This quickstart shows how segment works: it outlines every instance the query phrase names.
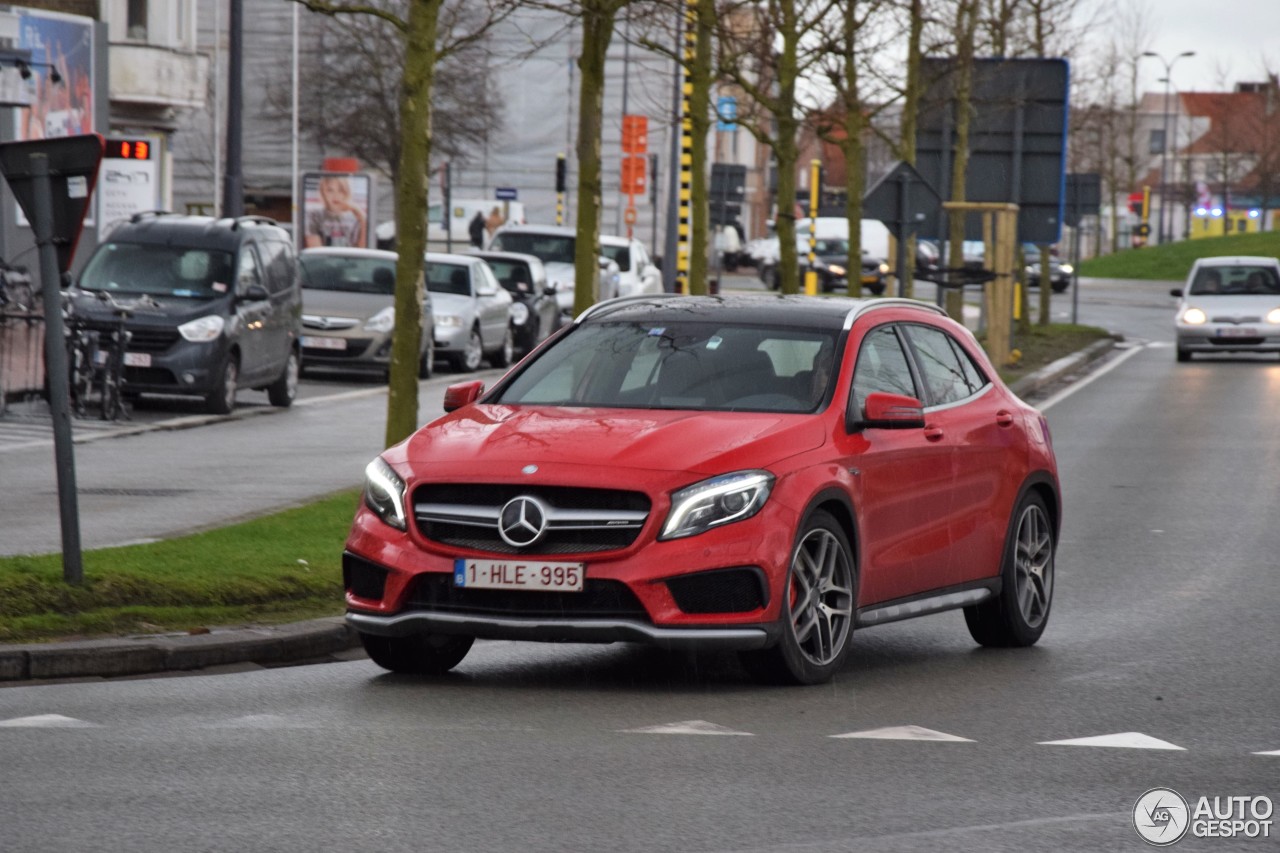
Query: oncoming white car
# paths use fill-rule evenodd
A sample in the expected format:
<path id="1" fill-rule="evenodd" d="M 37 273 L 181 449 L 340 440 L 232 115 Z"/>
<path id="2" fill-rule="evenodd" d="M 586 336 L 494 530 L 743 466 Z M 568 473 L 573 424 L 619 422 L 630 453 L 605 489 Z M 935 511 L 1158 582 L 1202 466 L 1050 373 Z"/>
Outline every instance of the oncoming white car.
<path id="1" fill-rule="evenodd" d="M 1280 262 L 1277 258 L 1241 256 L 1201 258 L 1193 265 L 1184 288 L 1171 290 L 1171 295 L 1179 297 L 1175 320 L 1177 361 L 1188 361 L 1197 353 L 1246 352 L 1280 353 Z"/>

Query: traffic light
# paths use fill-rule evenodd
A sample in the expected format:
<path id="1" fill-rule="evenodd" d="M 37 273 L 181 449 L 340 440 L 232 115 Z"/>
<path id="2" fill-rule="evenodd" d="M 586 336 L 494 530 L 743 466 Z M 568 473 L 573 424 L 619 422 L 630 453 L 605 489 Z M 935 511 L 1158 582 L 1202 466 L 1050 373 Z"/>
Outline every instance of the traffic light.
<path id="1" fill-rule="evenodd" d="M 566 158 L 564 154 L 557 155 L 555 179 L 555 191 L 563 194 L 566 190 Z"/>

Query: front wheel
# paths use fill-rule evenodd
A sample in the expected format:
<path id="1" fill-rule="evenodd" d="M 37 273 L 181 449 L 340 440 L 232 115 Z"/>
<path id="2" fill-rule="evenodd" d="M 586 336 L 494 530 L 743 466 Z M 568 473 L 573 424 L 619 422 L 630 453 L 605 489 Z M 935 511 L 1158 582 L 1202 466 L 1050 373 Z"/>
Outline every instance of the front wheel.
<path id="1" fill-rule="evenodd" d="M 205 398 L 205 408 L 209 413 L 224 415 L 229 414 L 234 410 L 237 390 L 238 376 L 238 365 L 233 355 L 228 355 L 222 369 L 218 383 L 215 387 Z"/>
<path id="2" fill-rule="evenodd" d="M 851 547 L 844 531 L 829 513 L 818 509 L 809 517 L 798 535 L 782 597 L 781 638 L 772 648 L 742 653 L 743 664 L 756 679 L 772 683 L 816 684 L 828 681 L 841 667 L 851 648 L 856 597 L 856 579 Z"/>
<path id="3" fill-rule="evenodd" d="M 366 652 L 377 665 L 392 672 L 407 674 L 436 675 L 442 674 L 452 669 L 460 663 L 469 651 L 474 641 L 472 637 L 460 636 L 417 634 L 403 637 L 388 637 L 360 633 L 359 637 Z"/>
<path id="4" fill-rule="evenodd" d="M 1002 589 L 998 595 L 982 603 L 964 609 L 966 623 L 973 639 L 982 645 L 992 647 L 1019 647 L 1032 645 L 1040 638 L 1046 626 L 1052 602 L 1056 535 L 1044 499 L 1035 493 L 1028 493 L 1018 505 L 1005 549 L 1001 573 Z"/>
<path id="5" fill-rule="evenodd" d="M 1177 362 L 1184 363 L 1192 360 L 1192 353 L 1179 347 L 1176 351 L 1176 356 Z"/>
<path id="6" fill-rule="evenodd" d="M 284 370 L 279 378 L 267 388 L 268 399 L 271 405 L 284 408 L 291 406 L 296 397 L 300 375 L 300 358 L 296 349 L 291 349 Z"/>
<path id="7" fill-rule="evenodd" d="M 483 358 L 483 345 L 478 328 L 472 328 L 467 342 L 464 351 L 451 357 L 452 363 L 456 370 L 463 372 L 473 372 L 478 369 Z"/>

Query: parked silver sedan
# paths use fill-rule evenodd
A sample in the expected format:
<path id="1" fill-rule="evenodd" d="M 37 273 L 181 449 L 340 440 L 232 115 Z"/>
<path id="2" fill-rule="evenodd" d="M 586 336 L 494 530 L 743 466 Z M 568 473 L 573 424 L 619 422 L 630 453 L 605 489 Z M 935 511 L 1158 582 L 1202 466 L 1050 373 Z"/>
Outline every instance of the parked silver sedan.
<path id="1" fill-rule="evenodd" d="M 512 363 L 514 352 L 514 336 L 511 320 L 512 297 L 499 283 L 489 266 L 480 258 L 467 254 L 427 253 L 425 257 L 426 286 L 434 307 L 434 344 L 437 357 L 447 360 L 456 370 L 469 372 L 477 369 L 486 356 L 493 367 L 505 367 Z"/>
<path id="2" fill-rule="evenodd" d="M 1201 258 L 1193 265 L 1184 288 L 1170 291 L 1179 298 L 1175 320 L 1177 361 L 1190 361 L 1194 353 L 1249 352 L 1280 353 L 1280 260 L 1270 257 L 1241 256 Z"/>
<path id="3" fill-rule="evenodd" d="M 394 297 L 397 253 L 388 251 L 354 248 L 317 247 L 303 250 L 299 255 L 303 303 L 303 367 L 307 369 L 319 367 L 347 371 L 386 373 L 389 367 L 392 336 L 395 326 Z M 419 351 L 419 377 L 431 377 L 434 356 L 432 303 L 428 296 L 423 303 L 423 336 Z"/>

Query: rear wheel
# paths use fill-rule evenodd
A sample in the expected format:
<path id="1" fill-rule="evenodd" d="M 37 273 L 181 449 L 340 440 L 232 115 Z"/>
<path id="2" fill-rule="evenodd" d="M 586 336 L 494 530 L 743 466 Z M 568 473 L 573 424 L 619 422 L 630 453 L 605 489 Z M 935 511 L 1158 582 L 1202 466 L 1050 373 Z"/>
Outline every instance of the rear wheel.
<path id="1" fill-rule="evenodd" d="M 1038 494 L 1030 493 L 1019 503 L 1006 545 L 1001 574 L 1002 588 L 998 595 L 980 604 L 965 608 L 965 619 L 972 638 L 982 645 L 994 647 L 1015 647 L 1032 645 L 1039 639 L 1046 626 L 1051 607 L 1054 582 L 1054 560 L 1056 536 L 1045 502 Z"/>
<path id="2" fill-rule="evenodd" d="M 408 674 L 437 675 L 445 673 L 459 664 L 469 651 L 474 641 L 473 637 L 421 634 L 399 637 L 388 637 L 360 633 L 359 637 L 366 652 L 377 665 L 392 672 Z"/>
<path id="3" fill-rule="evenodd" d="M 856 594 L 856 581 L 851 547 L 842 528 L 829 513 L 818 509 L 807 519 L 797 539 L 783 592 L 780 641 L 772 648 L 742 653 L 743 664 L 755 678 L 772 683 L 815 684 L 828 681 L 841 667 L 851 648 Z"/>
<path id="4" fill-rule="evenodd" d="M 489 355 L 489 359 L 492 365 L 497 368 L 504 368 L 510 365 L 514 358 L 514 333 L 512 328 L 508 325 L 504 333 L 502 344 L 498 349 Z"/>
<path id="5" fill-rule="evenodd" d="M 433 341 L 428 340 L 419 360 L 418 375 L 419 379 L 431 379 L 434 369 L 434 346 Z"/>
<path id="6" fill-rule="evenodd" d="M 213 414 L 229 414 L 234 410 L 238 379 L 238 364 L 234 355 L 229 354 L 220 373 L 220 377 L 216 386 L 205 398 L 205 410 Z"/>

